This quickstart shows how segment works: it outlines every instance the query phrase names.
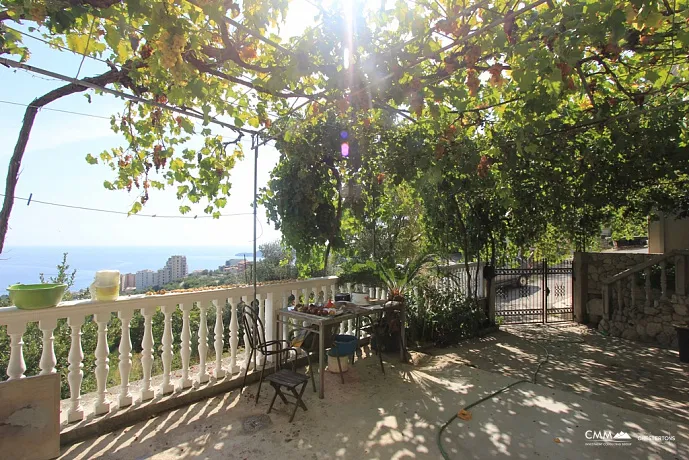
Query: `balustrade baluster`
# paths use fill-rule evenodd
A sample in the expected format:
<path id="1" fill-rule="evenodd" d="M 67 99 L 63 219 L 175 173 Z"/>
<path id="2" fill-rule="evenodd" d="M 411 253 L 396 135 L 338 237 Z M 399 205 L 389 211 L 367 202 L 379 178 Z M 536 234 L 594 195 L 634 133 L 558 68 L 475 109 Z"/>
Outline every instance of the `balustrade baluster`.
<path id="1" fill-rule="evenodd" d="M 651 276 L 651 271 L 650 267 L 644 270 L 645 280 L 645 288 L 646 300 L 645 305 L 647 306 L 651 306 L 652 302 Z"/>
<path id="2" fill-rule="evenodd" d="M 42 351 L 40 363 L 40 368 L 41 370 L 40 375 L 46 375 L 56 373 L 55 367 L 57 362 L 54 350 L 54 330 L 57 326 L 57 318 L 47 318 L 39 320 L 39 328 L 42 332 Z"/>
<path id="3" fill-rule="evenodd" d="M 68 359 L 69 366 L 68 369 L 68 382 L 70 390 L 70 405 L 68 411 L 68 422 L 70 423 L 82 420 L 85 416 L 81 404 L 81 398 L 80 394 L 83 375 L 83 352 L 81 344 L 81 337 L 82 333 L 81 328 L 84 320 L 83 316 L 70 316 L 68 319 L 68 325 L 71 330 L 71 344 Z"/>
<path id="4" fill-rule="evenodd" d="M 95 414 L 98 415 L 110 412 L 110 403 L 106 401 L 106 388 L 109 369 L 109 360 L 108 355 L 109 351 L 107 337 L 108 325 L 111 315 L 109 311 L 105 313 L 98 313 L 94 315 L 94 320 L 97 325 L 97 345 L 95 350 L 96 364 L 95 372 L 97 384 L 97 401 L 95 407 Z"/>
<path id="5" fill-rule="evenodd" d="M 7 374 L 10 380 L 21 379 L 25 377 L 26 366 L 23 354 L 23 335 L 26 329 L 26 322 L 13 322 L 8 324 L 7 329 L 7 333 L 10 337 L 10 357 L 7 369 Z"/>
<path id="6" fill-rule="evenodd" d="M 311 303 L 309 301 L 310 299 L 310 292 L 307 288 L 303 288 L 302 290 L 303 304 L 307 306 Z M 303 321 L 302 324 L 303 327 L 307 327 L 310 325 L 305 321 Z"/>
<path id="7" fill-rule="evenodd" d="M 155 394 L 151 387 L 151 382 L 152 366 L 154 361 L 153 350 L 154 341 L 152 327 L 152 318 L 156 311 L 156 307 L 146 307 L 141 310 L 141 312 L 144 318 L 144 334 L 142 340 L 142 354 L 141 359 L 143 371 L 143 386 L 141 394 L 141 400 L 146 401 L 154 398 Z"/>
<path id="8" fill-rule="evenodd" d="M 223 309 L 225 303 L 225 299 L 216 299 L 211 301 L 211 304 L 215 307 L 216 313 L 216 319 L 214 329 L 214 347 L 216 359 L 215 360 L 215 368 L 212 376 L 217 380 L 225 377 L 225 371 L 222 366 L 222 356 L 224 341 Z"/>
<path id="9" fill-rule="evenodd" d="M 237 305 L 232 296 L 228 300 L 230 308 L 230 312 L 231 316 L 230 321 L 230 350 L 231 354 L 230 363 L 230 368 L 229 373 L 232 374 L 239 371 L 239 367 L 237 364 L 237 352 L 239 339 L 238 326 L 238 316 Z"/>
<path id="10" fill-rule="evenodd" d="M 623 308 L 623 303 L 622 286 L 622 282 L 621 280 L 617 280 L 616 284 L 617 298 L 618 309 L 621 311 Z"/>
<path id="11" fill-rule="evenodd" d="M 264 323 L 266 340 L 269 341 L 277 339 L 275 332 L 275 314 L 273 304 L 274 295 L 273 292 L 270 292 L 265 295 L 264 306 Z M 269 356 L 268 361 L 272 362 L 274 361 L 273 356 Z M 271 350 L 275 348 L 274 346 L 270 346 Z"/>
<path id="12" fill-rule="evenodd" d="M 265 307 L 260 294 L 256 294 L 256 299 L 258 303 L 258 317 L 263 324 L 265 329 Z M 257 349 L 255 353 L 254 360 L 254 366 L 258 365 L 260 367 L 263 362 L 263 354 Z M 260 331 L 257 327 L 254 333 L 254 337 L 257 337 L 259 333 L 260 335 Z"/>
<path id="13" fill-rule="evenodd" d="M 174 391 L 174 386 L 170 383 L 171 377 L 172 347 L 173 340 L 171 318 L 172 314 L 176 308 L 176 305 L 166 305 L 161 308 L 164 314 L 164 330 L 162 338 L 162 345 L 163 377 L 163 381 L 161 391 L 163 395 L 171 393 Z"/>
<path id="14" fill-rule="evenodd" d="M 631 306 L 634 307 L 635 305 L 635 297 L 636 285 L 635 281 L 636 279 L 636 275 L 637 274 L 633 273 L 629 277 L 630 290 L 631 294 Z"/>
<path id="15" fill-rule="evenodd" d="M 282 330 L 282 339 L 287 340 L 289 340 L 289 336 L 288 321 L 285 321 L 283 317 Z M 286 291 L 283 291 L 282 296 L 282 308 L 287 308 L 289 307 L 289 303 L 288 299 L 289 295 Z"/>
<path id="16" fill-rule="evenodd" d="M 661 284 L 661 299 L 666 300 L 667 298 L 667 262 L 668 261 L 664 260 L 660 262 L 661 274 L 661 278 L 660 280 Z"/>
<path id="17" fill-rule="evenodd" d="M 207 321 L 207 313 L 208 305 L 204 302 L 199 302 L 198 304 L 200 312 L 199 317 L 199 327 L 198 336 L 199 340 L 198 344 L 199 362 L 199 384 L 206 383 L 210 380 L 206 367 L 206 362 L 208 349 L 207 336 L 208 332 Z"/>
<path id="18" fill-rule="evenodd" d="M 250 352 L 249 339 L 249 335 L 254 332 L 243 327 L 244 341 L 244 364 L 241 369 L 246 369 L 250 370 L 254 368 L 254 363 L 249 361 Z M 242 315 L 242 319 L 244 314 L 243 310 L 245 306 L 243 299 L 238 306 L 238 315 Z M 244 324 L 242 321 L 242 327 Z"/>
<path id="19" fill-rule="evenodd" d="M 190 343 L 191 335 L 189 318 L 193 303 L 188 303 L 184 304 L 179 304 L 183 314 L 183 322 L 182 327 L 180 352 L 182 364 L 182 377 L 180 381 L 181 388 L 184 389 L 188 388 L 192 386 L 192 382 L 189 376 L 189 367 L 191 351 L 191 345 Z"/>
<path id="20" fill-rule="evenodd" d="M 131 350 L 132 348 L 130 336 L 130 323 L 133 315 L 133 311 L 121 311 L 117 314 L 121 320 L 121 337 L 119 349 L 120 358 L 119 367 L 121 382 L 121 390 L 119 400 L 119 407 L 125 407 L 132 404 L 133 399 L 130 393 L 129 376 L 132 364 L 132 359 Z"/>

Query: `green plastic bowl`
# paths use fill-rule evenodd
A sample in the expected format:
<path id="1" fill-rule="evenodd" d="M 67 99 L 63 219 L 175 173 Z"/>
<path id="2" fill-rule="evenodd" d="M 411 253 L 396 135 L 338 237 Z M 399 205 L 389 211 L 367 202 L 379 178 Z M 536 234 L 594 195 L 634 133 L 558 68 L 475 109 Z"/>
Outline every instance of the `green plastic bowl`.
<path id="1" fill-rule="evenodd" d="M 7 288 L 11 303 L 20 309 L 31 310 L 55 307 L 61 301 L 67 286 L 66 284 L 53 284 L 48 283 L 44 284 L 19 284 L 13 285 Z"/>

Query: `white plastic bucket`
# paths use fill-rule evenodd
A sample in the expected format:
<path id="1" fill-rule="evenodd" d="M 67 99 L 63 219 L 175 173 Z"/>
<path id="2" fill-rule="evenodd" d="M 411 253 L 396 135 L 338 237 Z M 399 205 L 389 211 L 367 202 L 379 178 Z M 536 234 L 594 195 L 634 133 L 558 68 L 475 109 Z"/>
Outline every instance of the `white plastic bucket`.
<path id="1" fill-rule="evenodd" d="M 337 357 L 328 355 L 328 363 L 327 370 L 332 373 L 340 373 L 337 360 Z M 347 372 L 349 369 L 349 357 L 342 356 L 344 357 L 340 357 L 340 364 L 343 372 Z"/>

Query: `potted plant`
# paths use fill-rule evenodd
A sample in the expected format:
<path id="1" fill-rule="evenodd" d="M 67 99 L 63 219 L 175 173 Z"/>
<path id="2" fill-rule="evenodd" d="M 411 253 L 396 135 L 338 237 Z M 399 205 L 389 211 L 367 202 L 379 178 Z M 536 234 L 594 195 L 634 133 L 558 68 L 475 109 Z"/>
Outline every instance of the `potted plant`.
<path id="1" fill-rule="evenodd" d="M 378 264 L 380 277 L 386 285 L 388 292 L 388 300 L 403 302 L 405 299 L 404 295 L 407 288 L 414 279 L 427 264 L 435 260 L 435 255 L 425 253 L 408 260 L 403 264 L 392 267 L 386 267 L 380 263 Z"/>

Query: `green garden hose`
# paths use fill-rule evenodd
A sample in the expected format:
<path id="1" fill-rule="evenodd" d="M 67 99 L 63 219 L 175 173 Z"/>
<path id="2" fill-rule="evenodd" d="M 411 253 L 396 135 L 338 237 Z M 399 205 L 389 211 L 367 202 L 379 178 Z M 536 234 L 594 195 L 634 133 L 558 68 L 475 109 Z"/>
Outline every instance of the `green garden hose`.
<path id="1" fill-rule="evenodd" d="M 438 447 L 442 455 L 445 460 L 450 460 L 450 458 L 442 445 L 442 432 L 459 416 L 457 415 L 463 411 L 467 411 L 472 408 L 521 383 L 536 383 L 537 376 L 541 368 L 549 359 L 550 355 L 548 350 L 542 344 L 534 343 L 537 345 L 545 352 L 545 358 L 540 361 L 533 375 L 531 380 L 523 379 L 514 382 L 464 407 L 454 415 L 440 427 L 436 439 Z M 584 343 L 583 339 L 579 340 L 573 341 L 550 341 L 550 343 Z"/>

